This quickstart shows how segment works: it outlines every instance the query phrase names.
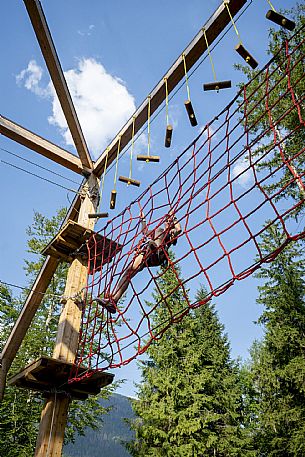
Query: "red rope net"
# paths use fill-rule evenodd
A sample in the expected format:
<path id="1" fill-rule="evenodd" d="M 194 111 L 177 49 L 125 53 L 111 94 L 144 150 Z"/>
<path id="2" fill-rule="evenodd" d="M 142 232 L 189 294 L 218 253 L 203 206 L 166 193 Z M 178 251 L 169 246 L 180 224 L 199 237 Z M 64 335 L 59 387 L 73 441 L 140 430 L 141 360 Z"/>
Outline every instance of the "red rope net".
<path id="1" fill-rule="evenodd" d="M 140 197 L 104 227 L 89 243 L 88 281 L 85 293 L 81 330 L 76 365 L 96 370 L 103 370 L 124 365 L 145 351 L 152 341 L 160 338 L 167 328 L 194 308 L 223 293 L 236 282 L 250 276 L 262 263 L 272 261 L 287 244 L 304 236 L 297 214 L 301 214 L 305 196 L 304 175 L 304 41 L 294 47 L 287 41 L 284 47 L 253 80 L 243 87 L 234 99 L 204 130 L 198 137 Z M 259 245 L 262 234 L 271 224 L 277 224 L 283 235 L 283 243 L 270 253 L 263 252 Z M 170 269 L 175 276 L 178 283 L 165 293 L 159 288 L 159 279 Z M 178 289 L 183 295 L 185 303 L 179 313 L 172 311 L 169 299 Z M 154 328 L 152 316 L 161 302 L 166 311 L 164 323 Z M 205 300 L 198 302 L 192 297 L 201 283 L 209 290 Z M 101 303 L 93 299 L 99 296 L 105 299 L 108 309 Z M 77 369 L 71 376 L 74 380 L 81 376 Z M 168 248 L 171 244 L 175 256 L 169 255 Z M 140 217 L 141 210 L 146 218 L 146 225 Z M 269 167 L 263 166 L 266 161 L 270 163 Z M 161 241 L 156 243 L 158 233 Z"/>

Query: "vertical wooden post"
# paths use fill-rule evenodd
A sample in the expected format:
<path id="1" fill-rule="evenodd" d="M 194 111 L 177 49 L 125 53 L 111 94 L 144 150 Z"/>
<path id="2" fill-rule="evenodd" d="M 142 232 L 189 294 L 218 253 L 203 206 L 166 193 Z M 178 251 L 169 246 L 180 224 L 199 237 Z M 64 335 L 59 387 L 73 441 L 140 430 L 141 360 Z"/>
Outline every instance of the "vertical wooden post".
<path id="1" fill-rule="evenodd" d="M 52 393 L 47 397 L 43 408 L 38 436 L 36 446 L 35 457 L 61 457 L 65 429 L 70 401 L 69 397 L 61 393 Z M 68 362 L 73 362 L 76 354 L 79 333 L 81 322 L 81 311 L 80 306 L 71 299 L 68 299 L 60 316 L 59 324 L 53 357 Z M 87 228 L 94 229 L 95 219 L 88 219 L 88 214 L 96 212 L 98 201 L 98 179 L 92 174 L 83 187 L 84 195 L 81 205 L 78 219 L 78 223 Z M 67 279 L 65 291 L 65 296 L 72 296 L 78 292 L 86 285 L 87 273 L 87 262 L 77 258 L 72 263 L 69 269 Z"/>

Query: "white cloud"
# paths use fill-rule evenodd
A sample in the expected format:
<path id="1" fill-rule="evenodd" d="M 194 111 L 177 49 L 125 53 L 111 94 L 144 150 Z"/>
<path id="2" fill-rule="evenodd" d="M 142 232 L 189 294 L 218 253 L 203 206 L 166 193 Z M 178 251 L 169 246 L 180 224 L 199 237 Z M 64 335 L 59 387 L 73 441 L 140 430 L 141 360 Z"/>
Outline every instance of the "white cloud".
<path id="1" fill-rule="evenodd" d="M 82 36 L 90 36 L 92 33 L 95 27 L 95 25 L 91 24 L 90 24 L 88 28 L 86 29 L 88 30 L 82 31 L 83 30 L 78 30 L 77 33 Z"/>
<path id="2" fill-rule="evenodd" d="M 134 98 L 128 91 L 122 80 L 109 74 L 101 64 L 93 59 L 80 59 L 77 68 L 64 72 L 71 95 L 89 148 L 95 158 L 103 151 L 123 124 L 127 121 L 135 110 Z M 41 87 L 42 70 L 33 59 L 26 69 L 21 71 L 16 79 L 19 86 L 22 82 L 25 87 L 37 95 L 50 98 L 52 105 L 52 114 L 48 119 L 49 123 L 57 127 L 60 131 L 67 145 L 73 145 L 72 138 L 67 126 L 63 113 L 51 81 L 45 88 Z"/>
<path id="3" fill-rule="evenodd" d="M 253 177 L 252 172 L 250 167 L 249 169 L 249 161 L 244 157 L 242 157 L 234 164 L 232 172 L 234 178 L 237 177 L 237 181 L 239 185 L 245 188 L 247 188 L 253 181 Z"/>
<path id="4" fill-rule="evenodd" d="M 42 78 L 43 71 L 41 67 L 38 66 L 35 60 L 31 60 L 28 65 L 26 69 L 22 70 L 16 77 L 16 81 L 18 85 L 23 84 L 25 88 L 33 92 L 37 95 L 41 96 L 45 96 L 46 94 L 45 90 L 39 86 Z"/>

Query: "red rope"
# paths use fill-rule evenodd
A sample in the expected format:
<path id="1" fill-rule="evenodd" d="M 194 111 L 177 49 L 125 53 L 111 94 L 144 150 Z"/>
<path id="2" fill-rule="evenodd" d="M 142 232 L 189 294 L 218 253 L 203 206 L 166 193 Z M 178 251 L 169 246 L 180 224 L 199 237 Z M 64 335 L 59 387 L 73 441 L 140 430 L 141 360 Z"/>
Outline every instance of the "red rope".
<path id="1" fill-rule="evenodd" d="M 248 83 L 218 117 L 208 124 L 202 133 L 146 191 L 121 214 L 109 222 L 100 233 L 102 242 L 94 235 L 88 245 L 88 277 L 76 365 L 98 370 L 123 366 L 147 350 L 152 341 L 158 340 L 173 323 L 181 320 L 189 311 L 222 294 L 237 281 L 247 278 L 264 263 L 271 262 L 292 241 L 305 237 L 293 217 L 305 205 L 304 169 L 299 165 L 304 159 L 305 147 L 287 151 L 286 145 L 294 140 L 305 127 L 302 112 L 305 98 L 296 92 L 303 83 L 304 73 L 299 77 L 298 71 L 304 57 L 304 41 L 291 50 L 288 40 L 283 48 L 285 60 L 278 54 L 256 78 Z M 273 223 L 282 229 L 283 243 L 267 255 L 259 248 L 261 237 Z M 122 282 L 122 278 L 126 279 L 128 286 L 123 297 L 117 302 L 117 313 L 112 315 L 102 306 L 92 299 L 100 295 L 111 298 Z M 171 232 L 166 227 L 169 213 L 177 216 L 182 232 Z M 163 228 L 163 240 L 159 249 L 148 247 L 150 238 Z M 160 284 L 166 272 L 171 272 L 175 280 L 171 290 L 164 290 Z M 208 294 L 202 302 L 192 298 L 201 283 L 207 287 Z M 181 310 L 175 313 L 170 304 L 177 293 L 182 301 Z M 160 304 L 165 319 L 157 326 L 153 315 Z M 158 255 L 166 265 L 162 268 L 151 266 L 152 255 Z M 298 199 L 287 196 L 287 190 L 296 187 L 300 190 Z M 295 121 L 292 129 L 282 128 L 292 115 Z M 143 234 L 140 210 L 146 215 L 147 225 Z M 273 157 L 275 166 L 267 168 L 261 165 Z M 78 375 L 78 367 L 70 379 L 75 380 L 89 374 Z M 168 244 L 173 245 L 174 259 L 168 254 Z M 140 254 L 141 260 L 139 270 L 133 270 Z M 106 247 L 112 242 L 112 249 Z"/>

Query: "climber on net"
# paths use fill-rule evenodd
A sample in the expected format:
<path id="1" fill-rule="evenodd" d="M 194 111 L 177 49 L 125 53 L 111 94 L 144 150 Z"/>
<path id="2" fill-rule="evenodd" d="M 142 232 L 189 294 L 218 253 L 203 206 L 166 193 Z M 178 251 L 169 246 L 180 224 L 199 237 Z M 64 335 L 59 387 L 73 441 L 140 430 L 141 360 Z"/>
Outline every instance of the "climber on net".
<path id="1" fill-rule="evenodd" d="M 144 213 L 141 211 L 139 216 L 142 224 L 142 232 L 144 236 L 136 249 L 135 255 L 133 259 L 122 274 L 122 276 L 115 288 L 109 295 L 102 297 L 98 297 L 94 300 L 105 308 L 109 312 L 113 314 L 116 313 L 118 302 L 128 287 L 132 278 L 146 267 L 167 266 L 168 262 L 168 250 L 171 245 L 176 245 L 178 236 L 181 232 L 181 225 L 171 211 L 170 211 L 165 220 L 164 227 L 160 226 L 148 232 Z"/>

